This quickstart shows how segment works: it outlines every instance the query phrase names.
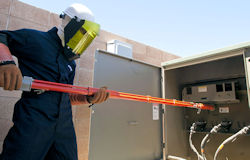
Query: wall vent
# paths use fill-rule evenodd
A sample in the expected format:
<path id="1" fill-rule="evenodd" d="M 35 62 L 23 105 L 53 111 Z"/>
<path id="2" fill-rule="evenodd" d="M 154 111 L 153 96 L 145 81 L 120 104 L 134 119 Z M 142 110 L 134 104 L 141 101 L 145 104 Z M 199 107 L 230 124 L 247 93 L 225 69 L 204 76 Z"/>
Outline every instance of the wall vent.
<path id="1" fill-rule="evenodd" d="M 124 57 L 131 58 L 132 60 L 132 45 L 127 43 L 116 40 L 110 40 L 112 41 L 108 41 L 107 44 L 107 51 L 112 53 L 117 54 Z"/>

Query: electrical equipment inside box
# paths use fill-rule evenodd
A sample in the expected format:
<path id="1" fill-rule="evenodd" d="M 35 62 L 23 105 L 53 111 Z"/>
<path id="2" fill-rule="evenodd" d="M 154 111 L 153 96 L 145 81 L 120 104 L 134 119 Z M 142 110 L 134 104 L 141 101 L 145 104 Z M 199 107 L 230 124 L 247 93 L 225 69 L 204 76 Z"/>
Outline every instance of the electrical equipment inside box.
<path id="1" fill-rule="evenodd" d="M 216 109 L 214 111 L 209 113 L 207 112 L 202 112 L 198 114 L 188 110 L 186 112 L 187 121 L 186 122 L 186 128 L 188 131 L 193 122 L 199 122 L 196 127 L 196 131 L 201 132 L 209 132 L 213 127 L 213 126 L 223 122 L 223 126 L 219 133 L 235 133 L 241 128 L 250 123 L 246 115 L 245 116 L 243 112 L 241 118 L 239 118 L 238 113 L 242 112 L 242 109 L 247 109 L 247 99 L 246 95 L 247 93 L 245 79 L 241 77 L 231 79 L 227 79 L 212 81 L 183 85 L 182 90 L 182 101 L 190 101 L 213 105 Z"/>
<path id="2" fill-rule="evenodd" d="M 167 135 L 171 135 L 169 142 L 174 138 L 178 139 L 183 134 L 188 134 L 189 136 L 188 142 L 191 150 L 190 155 L 195 156 L 200 160 L 215 159 L 213 160 L 224 158 L 247 160 L 250 156 L 249 152 L 249 145 L 250 125 L 250 90 L 248 89 L 250 86 L 250 62 L 245 57 L 250 56 L 250 49 L 247 53 L 243 53 L 247 50 L 236 53 L 239 55 L 235 55 L 236 52 L 228 52 L 214 53 L 210 55 L 201 55 L 189 59 L 185 59 L 168 63 L 164 67 L 164 73 L 166 98 L 173 98 L 214 106 L 214 111 L 205 111 L 185 109 L 178 111 L 167 109 L 167 120 L 176 124 L 183 126 L 183 132 L 180 128 L 173 131 L 174 125 L 168 128 Z M 235 142 L 229 147 L 226 145 L 230 142 Z M 228 151 L 219 152 L 225 147 Z M 174 143 L 170 143 L 171 147 L 175 145 L 182 147 Z M 177 152 L 171 151 L 172 154 L 178 154 Z M 238 140 L 239 135 L 243 141 Z M 177 131 L 181 134 L 176 135 Z"/>
<path id="3" fill-rule="evenodd" d="M 205 146 L 210 140 L 211 134 L 224 133 L 231 133 L 232 135 L 223 141 L 218 147 L 214 155 L 214 160 L 216 160 L 219 153 L 227 143 L 232 142 L 237 138 L 242 135 L 249 134 L 250 126 L 246 119 L 239 121 L 235 121 L 237 114 L 231 113 L 229 111 L 234 109 L 247 103 L 246 100 L 246 86 L 244 78 L 235 78 L 237 79 L 232 79 L 212 81 L 193 84 L 186 85 L 182 90 L 182 101 L 190 101 L 211 104 L 215 106 L 215 116 L 214 120 L 211 120 L 207 113 L 195 116 L 195 121 L 187 123 L 186 129 L 190 128 L 189 129 L 189 141 L 190 147 L 197 156 L 199 160 L 206 160 L 205 150 Z M 203 138 L 200 145 L 200 153 L 192 143 L 192 137 L 194 133 L 198 133 L 201 132 L 206 132 L 206 134 Z M 232 126 L 234 122 L 234 126 Z"/>
<path id="4" fill-rule="evenodd" d="M 201 102 L 208 103 L 220 104 L 227 103 L 239 103 L 239 100 L 236 94 L 236 89 L 238 89 L 239 83 L 240 82 L 234 81 L 217 81 L 213 82 L 200 84 L 189 85 L 189 86 L 183 88 L 182 93 L 182 100 L 187 101 Z"/>

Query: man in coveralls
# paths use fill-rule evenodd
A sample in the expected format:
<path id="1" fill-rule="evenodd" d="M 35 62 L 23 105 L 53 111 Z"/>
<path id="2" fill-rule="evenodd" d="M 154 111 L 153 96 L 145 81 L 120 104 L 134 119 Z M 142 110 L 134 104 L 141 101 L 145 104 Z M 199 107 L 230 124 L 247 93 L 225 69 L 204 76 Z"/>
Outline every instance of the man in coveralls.
<path id="1" fill-rule="evenodd" d="M 94 22 L 93 14 L 86 6 L 79 4 L 73 4 L 64 11 L 60 16 L 62 19 L 62 24 L 57 30 L 56 26 L 47 32 L 43 32 L 29 29 L 24 29 L 13 31 L 0 31 L 0 86 L 7 90 L 16 90 L 20 89 L 22 81 L 22 76 L 29 76 L 36 79 L 69 84 L 73 84 L 75 69 L 75 64 L 74 59 L 78 58 L 88 46 L 99 32 L 99 25 Z M 0 156 L 0 160 L 77 160 L 77 151 L 76 138 L 72 120 L 71 104 L 91 104 L 104 102 L 110 95 L 106 92 L 106 88 L 102 87 L 93 96 L 88 96 L 47 91 L 40 94 L 34 91 L 30 92 L 23 92 L 20 100 L 15 105 L 13 119 L 14 124 L 4 141 L 3 150 Z M 12 58 L 11 54 L 18 57 L 19 69 L 15 64 Z"/>

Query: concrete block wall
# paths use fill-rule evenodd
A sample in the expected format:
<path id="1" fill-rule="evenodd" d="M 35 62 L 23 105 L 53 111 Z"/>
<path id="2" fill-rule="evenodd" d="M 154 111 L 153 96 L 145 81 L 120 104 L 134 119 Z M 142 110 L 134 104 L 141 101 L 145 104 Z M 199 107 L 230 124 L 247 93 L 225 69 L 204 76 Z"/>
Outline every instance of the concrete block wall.
<path id="1" fill-rule="evenodd" d="M 149 46 L 103 30 L 101 30 L 100 34 L 89 47 L 81 57 L 81 58 L 76 61 L 77 65 L 75 78 L 74 83 L 75 85 L 86 86 L 93 86 L 94 60 L 94 54 L 97 48 L 102 50 L 106 50 L 106 42 L 114 39 L 129 43 L 133 45 L 133 58 L 140 61 L 158 66 L 160 66 L 160 63 L 169 60 L 173 59 L 178 58 L 178 56 L 171 54 Z M 14 30 L 22 28 L 29 28 L 36 29 L 44 31 L 48 30 L 54 26 L 58 26 L 60 24 L 60 20 L 58 15 L 42 9 L 24 3 L 17 0 L 0 0 L 0 30 Z M 88 158 L 89 135 L 90 131 L 90 115 L 91 110 L 87 106 L 81 105 L 83 106 L 73 106 L 73 119 L 75 126 L 76 133 L 77 137 L 79 160 L 87 160 Z M 19 91 L 15 91 L 11 92 L 0 89 L 0 152 L 2 148 L 3 141 L 10 127 L 13 125 L 11 121 L 15 102 L 20 98 L 21 92 Z"/>

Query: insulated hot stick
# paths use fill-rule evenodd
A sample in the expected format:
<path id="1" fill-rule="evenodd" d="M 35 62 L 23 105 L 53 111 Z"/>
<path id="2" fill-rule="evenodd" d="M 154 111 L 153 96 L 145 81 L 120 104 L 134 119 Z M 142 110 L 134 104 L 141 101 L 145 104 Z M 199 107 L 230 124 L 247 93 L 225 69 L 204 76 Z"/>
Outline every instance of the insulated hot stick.
<path id="1" fill-rule="evenodd" d="M 36 89 L 48 91 L 53 91 L 69 93 L 73 93 L 85 95 L 92 95 L 96 92 L 97 92 L 98 88 L 84 87 L 77 86 L 66 84 L 52 82 L 40 80 L 33 79 L 30 77 L 26 77 L 26 75 L 23 79 L 23 83 L 21 89 L 21 90 L 25 91 L 29 91 L 32 89 Z M 154 103 L 170 105 L 174 106 L 187 107 L 205 110 L 214 110 L 214 106 L 206 105 L 201 103 L 197 103 L 182 101 L 177 100 L 173 99 L 166 99 L 148 96 L 133 94 L 121 92 L 119 92 L 111 90 L 107 90 L 110 94 L 110 98 L 117 99 L 130 100 L 144 102 L 150 103 Z"/>

